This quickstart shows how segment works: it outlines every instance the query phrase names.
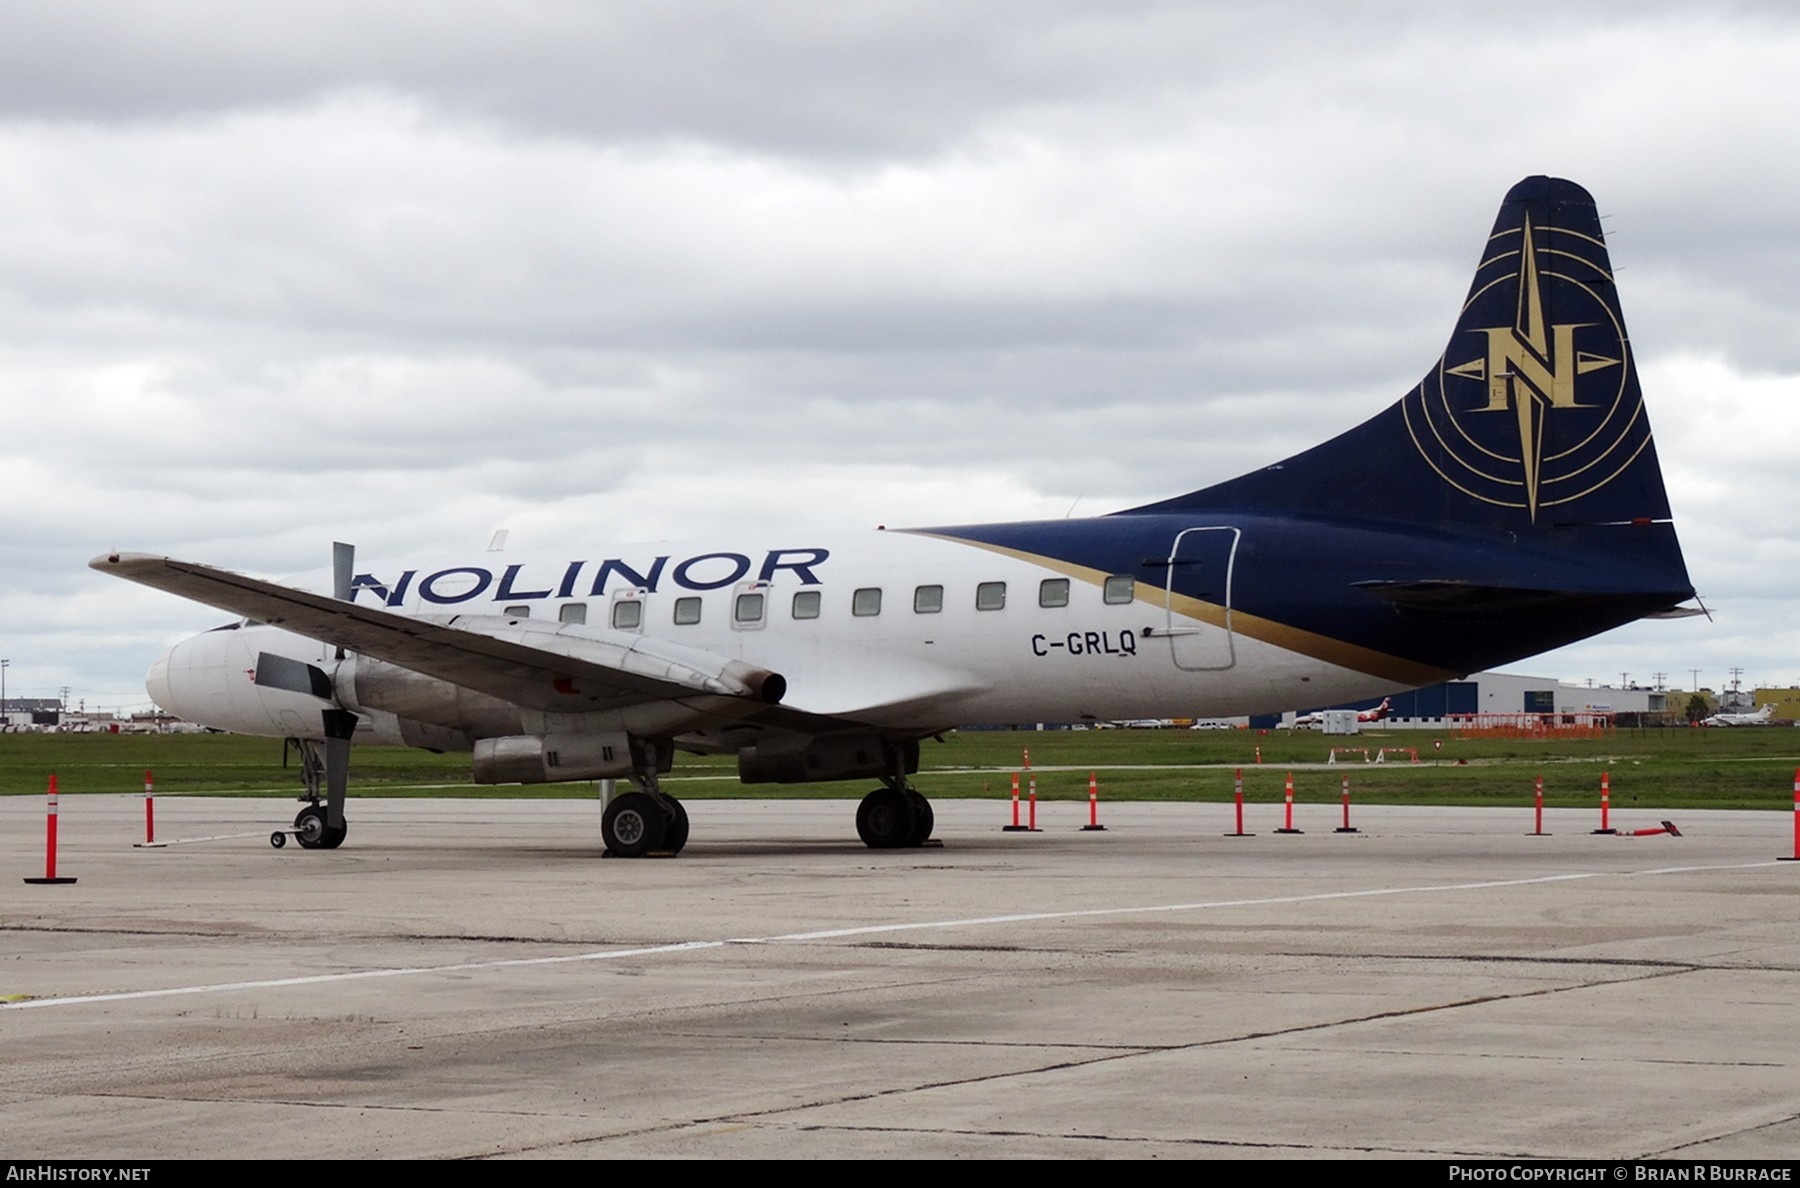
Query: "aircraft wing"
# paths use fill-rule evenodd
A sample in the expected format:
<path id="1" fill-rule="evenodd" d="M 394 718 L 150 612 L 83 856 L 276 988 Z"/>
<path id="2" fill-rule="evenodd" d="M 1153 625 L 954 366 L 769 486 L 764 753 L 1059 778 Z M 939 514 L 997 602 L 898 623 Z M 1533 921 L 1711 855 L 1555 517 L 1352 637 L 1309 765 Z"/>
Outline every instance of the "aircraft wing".
<path id="1" fill-rule="evenodd" d="M 812 734 L 844 728 L 845 720 L 779 708 L 787 684 L 779 674 L 700 650 L 619 631 L 494 616 L 457 615 L 418 618 L 304 591 L 199 564 L 150 555 L 121 553 L 94 558 L 89 567 L 529 708 L 574 713 L 678 700 L 712 716 L 753 717 L 770 725 Z"/>

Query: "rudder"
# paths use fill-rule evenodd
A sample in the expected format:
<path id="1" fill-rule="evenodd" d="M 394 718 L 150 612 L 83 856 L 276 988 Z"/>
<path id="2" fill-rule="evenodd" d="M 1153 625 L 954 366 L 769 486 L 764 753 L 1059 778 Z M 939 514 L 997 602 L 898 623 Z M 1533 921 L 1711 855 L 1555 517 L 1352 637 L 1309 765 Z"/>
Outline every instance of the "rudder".
<path id="1" fill-rule="evenodd" d="M 1285 511 L 1525 533 L 1558 526 L 1669 520 L 1670 511 L 1596 207 L 1588 191 L 1568 180 L 1539 176 L 1525 179 L 1508 191 L 1448 344 L 1431 373 L 1395 405 L 1333 440 L 1262 470 L 1132 512 L 1251 509 Z"/>

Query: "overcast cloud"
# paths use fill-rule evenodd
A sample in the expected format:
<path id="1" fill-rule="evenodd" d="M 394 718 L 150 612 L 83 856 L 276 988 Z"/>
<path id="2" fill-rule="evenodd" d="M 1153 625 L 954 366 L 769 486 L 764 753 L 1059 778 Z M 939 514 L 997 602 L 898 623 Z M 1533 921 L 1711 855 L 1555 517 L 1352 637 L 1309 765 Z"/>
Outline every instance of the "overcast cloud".
<path id="1" fill-rule="evenodd" d="M 1441 350 L 1501 196 L 1521 176 L 1549 172 L 1582 182 L 1600 201 L 1690 571 L 1717 619 L 1641 624 L 1513 668 L 1571 679 L 1723 682 L 1736 664 L 1752 683 L 1800 683 L 1800 471 L 1789 457 L 1800 442 L 1800 153 L 1795 152 L 1800 13 L 1783 4 L 1285 4 L 1099 3 L 509 3 L 248 5 L 162 2 L 32 5 L 0 17 L 0 493 L 6 502 L 0 642 L 11 696 L 51 696 L 63 685 L 90 706 L 143 707 L 142 673 L 161 646 L 222 616 L 88 571 L 87 558 L 112 548 L 161 552 L 274 576 L 325 566 L 334 538 L 371 553 L 481 547 L 503 526 L 516 550 L 776 529 L 807 531 L 1099 513 L 1206 485 L 1304 448 L 1377 412 L 1417 381 Z"/>

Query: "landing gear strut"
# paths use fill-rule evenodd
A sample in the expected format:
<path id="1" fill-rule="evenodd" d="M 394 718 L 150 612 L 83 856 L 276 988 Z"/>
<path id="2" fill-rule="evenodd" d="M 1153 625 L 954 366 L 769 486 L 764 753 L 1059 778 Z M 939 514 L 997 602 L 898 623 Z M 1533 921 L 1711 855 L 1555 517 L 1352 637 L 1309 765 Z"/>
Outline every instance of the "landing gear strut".
<path id="1" fill-rule="evenodd" d="M 301 758 L 301 774 L 305 789 L 303 797 L 308 803 L 295 818 L 292 831 L 300 846 L 306 849 L 337 849 L 348 835 L 344 811 L 350 742 L 357 718 L 346 711 L 328 710 L 322 713 L 325 740 L 295 739 Z M 280 849 L 285 840 L 279 831 L 271 836 L 271 844 Z"/>
<path id="2" fill-rule="evenodd" d="M 301 850 L 337 850 L 349 833 L 349 826 L 344 819 L 344 789 L 337 773 L 328 769 L 336 762 L 330 748 L 339 740 L 327 740 L 323 744 L 307 738 L 295 738 L 294 742 L 301 752 L 301 780 L 307 788 L 302 797 L 307 804 L 293 820 L 293 841 L 301 842 Z M 268 843 L 279 851 L 286 843 L 286 833 L 278 831 L 268 835 Z M 332 809 L 337 807 L 337 824 L 331 824 Z M 344 739 L 345 763 L 350 744 Z"/>

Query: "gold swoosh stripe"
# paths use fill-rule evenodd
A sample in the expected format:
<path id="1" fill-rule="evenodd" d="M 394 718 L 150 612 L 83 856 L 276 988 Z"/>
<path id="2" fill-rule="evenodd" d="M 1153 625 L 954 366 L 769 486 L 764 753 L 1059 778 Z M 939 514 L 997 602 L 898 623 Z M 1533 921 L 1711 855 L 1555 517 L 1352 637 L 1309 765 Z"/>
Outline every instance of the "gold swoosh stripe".
<path id="1" fill-rule="evenodd" d="M 1229 628 L 1235 633 L 1330 664 L 1413 687 L 1428 685 L 1460 675 L 1455 671 L 1399 657 L 1234 609 L 1230 614 Z M 909 534 L 939 539 L 979 548 L 1048 569 L 1097 587 L 1103 587 L 1109 573 L 1023 550 L 960 537 L 925 531 L 909 530 Z M 1227 626 L 1226 607 L 1177 593 L 1172 599 L 1175 612 L 1223 628 Z M 1139 583 L 1136 600 L 1162 613 L 1169 593 L 1163 588 Z"/>

